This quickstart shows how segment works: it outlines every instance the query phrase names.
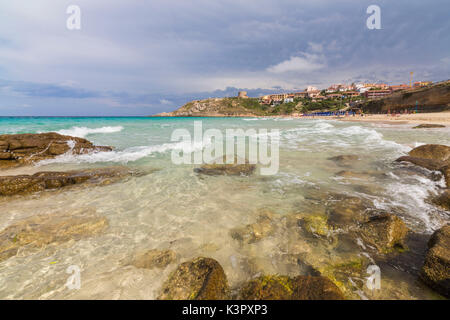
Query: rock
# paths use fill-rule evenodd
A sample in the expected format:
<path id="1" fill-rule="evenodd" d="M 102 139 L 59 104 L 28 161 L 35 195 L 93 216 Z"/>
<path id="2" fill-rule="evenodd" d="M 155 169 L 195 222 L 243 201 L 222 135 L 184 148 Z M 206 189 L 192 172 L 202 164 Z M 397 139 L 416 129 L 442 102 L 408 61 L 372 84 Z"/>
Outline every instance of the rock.
<path id="1" fill-rule="evenodd" d="M 270 212 L 264 212 L 258 216 L 256 223 L 245 225 L 247 226 L 235 228 L 230 230 L 230 236 L 234 239 L 244 243 L 250 244 L 259 241 L 264 238 L 273 234 L 276 228 L 275 223 L 273 219 L 273 214 Z"/>
<path id="2" fill-rule="evenodd" d="M 445 125 L 435 124 L 420 124 L 420 125 L 413 127 L 413 129 L 430 128 L 443 128 L 447 127 Z"/>
<path id="3" fill-rule="evenodd" d="M 338 156 L 333 157 L 326 159 L 332 161 L 333 161 L 336 163 L 341 166 L 350 166 L 354 164 L 355 162 L 359 160 L 359 157 L 356 155 L 340 155 Z"/>
<path id="4" fill-rule="evenodd" d="M 268 275 L 251 280 L 242 286 L 239 295 L 239 299 L 246 300 L 343 300 L 344 297 L 338 287 L 331 281 L 325 277 L 317 276 L 299 276 L 292 278 L 286 276 Z"/>
<path id="5" fill-rule="evenodd" d="M 241 163 L 238 162 L 237 158 L 235 158 L 234 163 L 230 164 L 225 163 L 226 158 L 225 155 L 222 161 L 220 161 L 224 164 L 215 163 L 211 164 L 204 164 L 199 168 L 195 168 L 194 171 L 195 173 L 207 175 L 212 176 L 224 175 L 233 176 L 247 176 L 252 175 L 256 168 L 256 165 L 250 163 L 246 160 Z"/>
<path id="6" fill-rule="evenodd" d="M 344 195 L 335 195 L 333 200 L 327 205 L 326 212 L 328 216 L 328 224 L 335 228 L 344 228 L 364 220 L 366 216 L 366 211 L 370 206 L 368 202 L 360 198 Z"/>
<path id="7" fill-rule="evenodd" d="M 407 248 L 404 242 L 406 236 L 409 230 L 401 219 L 395 215 L 391 214 L 380 214 L 371 218 L 361 226 L 361 237 L 364 241 L 377 248 L 380 253 L 387 253 L 393 251 L 394 249 L 403 250 Z"/>
<path id="8" fill-rule="evenodd" d="M 450 159 L 450 147 L 445 145 L 427 144 L 428 145 L 423 145 L 413 149 L 409 153 L 410 157 L 429 159 L 431 159 L 444 162 L 448 162 Z"/>
<path id="9" fill-rule="evenodd" d="M 441 294 L 448 298 L 450 297 L 450 224 L 447 225 L 436 231 L 434 233 L 431 237 L 428 243 L 428 251 L 426 255 L 425 261 L 421 271 L 420 278 L 429 286 Z"/>
<path id="10" fill-rule="evenodd" d="M 59 244 L 73 240 L 77 240 L 98 234 L 107 228 L 108 223 L 105 217 L 89 214 L 78 216 L 65 214 L 63 215 L 40 215 L 25 219 L 10 226 L 0 232 L 0 261 L 7 259 L 12 256 L 16 255 L 19 249 L 26 246 L 29 248 L 42 248 L 50 244 Z"/>
<path id="11" fill-rule="evenodd" d="M 144 268 L 148 269 L 159 268 L 164 268 L 168 265 L 176 261 L 177 257 L 176 253 L 171 250 L 161 250 L 153 249 L 140 254 L 136 255 L 131 263 L 133 265 L 138 268 Z"/>
<path id="12" fill-rule="evenodd" d="M 227 279 L 223 269 L 215 259 L 201 257 L 193 260 L 182 263 L 177 268 L 169 277 L 167 281 L 163 285 L 160 296 L 157 298 L 160 300 L 220 300 L 229 299 L 230 295 Z"/>
<path id="13" fill-rule="evenodd" d="M 63 172 L 39 172 L 32 175 L 6 176 L 0 177 L 0 196 L 9 196 L 19 194 L 27 194 L 42 191 L 48 189 L 56 189 L 68 186 L 85 183 L 98 184 L 108 184 L 116 181 L 128 176 L 138 174 L 138 173 L 125 167 L 116 166 L 118 167 L 113 167 L 90 169 L 78 170 Z"/>
<path id="14" fill-rule="evenodd" d="M 398 162 L 408 162 L 427 169 L 429 170 L 436 171 L 441 169 L 445 164 L 444 162 L 437 160 L 432 159 L 420 158 L 408 156 L 402 156 L 395 161 Z"/>
<path id="15" fill-rule="evenodd" d="M 449 165 L 442 167 L 440 170 L 442 173 L 446 182 L 447 189 L 448 188 L 450 188 L 450 165 Z"/>
<path id="16" fill-rule="evenodd" d="M 367 180 L 381 177 L 385 174 L 383 174 L 379 172 L 360 172 L 348 171 L 344 170 L 335 174 L 335 176 L 342 177 L 348 179 Z"/>
<path id="17" fill-rule="evenodd" d="M 50 159 L 70 151 L 74 154 L 82 154 L 92 152 L 107 151 L 111 151 L 112 147 L 100 146 L 95 146 L 88 140 L 81 138 L 61 135 L 57 133 L 51 132 L 50 133 L 28 134 L 0 135 L 0 167 L 6 168 L 20 165 L 29 164 L 46 159 Z"/>
<path id="18" fill-rule="evenodd" d="M 432 200 L 432 202 L 446 210 L 449 210 L 450 212 L 450 189 L 446 189 L 446 190 Z"/>
<path id="19" fill-rule="evenodd" d="M 331 230 L 327 223 L 327 218 L 326 216 L 318 215 L 308 215 L 302 219 L 305 230 L 312 234 L 314 234 L 325 237 L 328 237 L 331 231 Z"/>

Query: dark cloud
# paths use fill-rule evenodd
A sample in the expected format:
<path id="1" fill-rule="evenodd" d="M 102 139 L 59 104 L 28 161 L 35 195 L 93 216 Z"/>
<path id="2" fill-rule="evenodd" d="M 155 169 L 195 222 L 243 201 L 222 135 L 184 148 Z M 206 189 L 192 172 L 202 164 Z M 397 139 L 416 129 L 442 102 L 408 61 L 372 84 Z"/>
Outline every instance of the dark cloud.
<path id="1" fill-rule="evenodd" d="M 186 1 L 164 0 L 143 1 L 139 0 L 118 1 L 100 0 L 55 1 L 49 0 L 17 0 L 0 4 L 0 79 L 0 113 L 21 113 L 46 114 L 65 112 L 69 114 L 148 114 L 173 109 L 190 100 L 218 96 L 233 96 L 243 87 L 252 97 L 274 91 L 302 89 L 308 85 L 323 87 L 335 82 L 377 81 L 401 83 L 408 81 L 409 72 L 414 71 L 418 79 L 437 81 L 446 78 L 450 72 L 450 4 L 448 0 L 415 1 L 361 0 L 317 0 L 313 1 L 287 0 L 200 0 Z M 82 8 L 82 30 L 69 32 L 65 27 L 66 7 L 73 2 Z M 366 26 L 366 8 L 374 3 L 381 7 L 382 30 L 368 30 Z"/>

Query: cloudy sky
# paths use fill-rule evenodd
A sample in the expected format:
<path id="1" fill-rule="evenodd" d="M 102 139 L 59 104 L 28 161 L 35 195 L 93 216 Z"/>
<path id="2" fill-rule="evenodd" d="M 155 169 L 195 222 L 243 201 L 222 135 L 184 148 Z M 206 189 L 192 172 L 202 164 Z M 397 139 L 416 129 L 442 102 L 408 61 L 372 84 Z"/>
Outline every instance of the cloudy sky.
<path id="1" fill-rule="evenodd" d="M 309 84 L 324 88 L 333 83 L 347 83 L 363 81 L 381 81 L 395 84 L 409 82 L 409 71 L 414 71 L 416 80 L 442 80 L 450 78 L 450 1 L 446 0 L 313 0 L 150 0 L 0 0 L 0 116 L 25 115 L 75 116 L 80 115 L 146 115 L 173 110 L 190 100 L 218 96 L 233 96 L 241 89 L 245 89 L 253 96 L 273 91 L 303 89 Z M 78 5 L 81 10 L 81 30 L 68 30 L 65 24 L 69 16 L 66 12 L 68 5 Z M 374 4 L 381 8 L 381 30 L 369 30 L 366 25 L 368 7 Z"/>

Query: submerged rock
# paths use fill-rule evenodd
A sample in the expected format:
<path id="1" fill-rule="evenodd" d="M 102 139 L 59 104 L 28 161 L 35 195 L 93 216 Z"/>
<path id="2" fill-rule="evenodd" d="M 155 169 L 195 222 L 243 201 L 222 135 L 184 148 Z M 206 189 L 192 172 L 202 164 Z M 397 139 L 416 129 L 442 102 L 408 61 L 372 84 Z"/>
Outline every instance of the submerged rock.
<path id="1" fill-rule="evenodd" d="M 229 299 L 229 289 L 227 279 L 223 269 L 215 259 L 201 257 L 193 260 L 182 263 L 177 268 L 169 277 L 162 287 L 161 293 L 158 299 L 163 300 L 220 300 Z"/>
<path id="2" fill-rule="evenodd" d="M 448 298 L 450 298 L 450 226 L 448 223 L 447 225 L 436 231 L 431 237 L 428 243 L 428 247 L 429 249 L 426 256 L 424 264 L 421 271 L 421 278 L 425 283 L 438 292 Z"/>
<path id="3" fill-rule="evenodd" d="M 335 195 L 333 200 L 327 206 L 326 210 L 328 217 L 328 224 L 335 228 L 344 228 L 364 220 L 366 216 L 366 211 L 370 206 L 367 200 L 362 199 L 358 197 L 354 197 L 345 195 Z"/>
<path id="4" fill-rule="evenodd" d="M 164 268 L 168 265 L 176 261 L 177 257 L 176 253 L 171 250 L 163 250 L 153 249 L 136 255 L 131 263 L 133 265 L 138 268 L 144 268 L 148 269 L 159 268 Z"/>
<path id="5" fill-rule="evenodd" d="M 381 214 L 370 218 L 367 222 L 363 223 L 360 230 L 362 239 L 369 244 L 377 248 L 380 253 L 387 253 L 393 251 L 394 249 L 401 250 L 407 249 L 404 240 L 409 230 L 401 219 L 395 215 L 391 214 Z"/>
<path id="6" fill-rule="evenodd" d="M 273 218 L 273 214 L 270 212 L 265 212 L 259 215 L 256 222 L 242 227 L 235 228 L 230 230 L 230 236 L 234 239 L 244 243 L 250 244 L 259 241 L 264 238 L 273 234 L 276 228 L 275 222 Z"/>
<path id="7" fill-rule="evenodd" d="M 82 154 L 92 152 L 107 151 L 111 151 L 112 147 L 102 146 L 96 146 L 86 139 L 62 135 L 52 132 L 48 133 L 26 134 L 0 135 L 0 168 L 5 168 L 28 164 L 39 161 L 56 157 L 70 151 L 74 154 Z"/>
<path id="8" fill-rule="evenodd" d="M 338 155 L 340 156 L 331 157 L 326 160 L 334 161 L 337 164 L 341 166 L 345 166 L 345 167 L 353 165 L 355 162 L 359 160 L 359 157 L 356 155 Z"/>
<path id="9" fill-rule="evenodd" d="M 119 180 L 127 176 L 137 174 L 137 172 L 131 170 L 126 167 L 108 167 L 106 168 L 102 168 L 78 170 L 63 172 L 40 172 L 30 175 L 6 176 L 0 177 L 0 196 L 9 196 L 19 194 L 27 194 L 41 191 L 49 189 L 57 189 L 69 186 L 85 183 L 98 184 L 105 185 Z"/>
<path id="10" fill-rule="evenodd" d="M 268 275 L 251 280 L 242 286 L 239 295 L 239 299 L 246 300 L 341 300 L 345 299 L 338 287 L 331 281 L 325 277 L 317 276 L 299 276 L 292 278 L 286 276 Z"/>
<path id="11" fill-rule="evenodd" d="M 226 163 L 226 156 L 221 159 L 222 164 L 219 163 L 207 164 L 202 165 L 200 168 L 195 168 L 194 171 L 195 173 L 207 175 L 212 176 L 226 175 L 231 176 L 247 176 L 252 175 L 256 168 L 256 165 L 250 163 L 246 160 L 238 161 L 237 157 L 235 158 L 233 163 L 229 164 Z"/>
<path id="12" fill-rule="evenodd" d="M 435 124 L 420 124 L 420 125 L 413 127 L 413 129 L 430 128 L 443 128 L 447 127 L 445 125 Z"/>
<path id="13" fill-rule="evenodd" d="M 326 237 L 330 235 L 331 229 L 328 225 L 327 221 L 327 217 L 323 215 L 311 215 L 304 217 L 302 220 L 304 228 L 310 233 L 313 234 Z"/>
<path id="14" fill-rule="evenodd" d="M 78 216 L 65 214 L 63 215 L 41 215 L 32 217 L 16 223 L 8 227 L 0 232 L 0 261 L 4 260 L 16 255 L 19 249 L 26 246 L 30 248 L 42 248 L 50 244 L 60 244 L 72 240 L 77 240 L 99 234 L 107 228 L 108 223 L 105 217 L 89 214 Z"/>

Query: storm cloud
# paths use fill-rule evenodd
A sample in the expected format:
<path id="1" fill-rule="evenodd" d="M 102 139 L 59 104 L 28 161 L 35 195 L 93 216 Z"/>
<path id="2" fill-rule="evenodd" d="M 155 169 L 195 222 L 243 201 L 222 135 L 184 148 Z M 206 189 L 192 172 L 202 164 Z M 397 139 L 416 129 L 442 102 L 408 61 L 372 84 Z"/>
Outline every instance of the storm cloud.
<path id="1" fill-rule="evenodd" d="M 408 82 L 410 71 L 415 71 L 415 79 L 436 81 L 449 78 L 450 70 L 450 4 L 448 0 L 417 1 L 355 0 L 318 0 L 314 1 L 288 0 L 201 0 L 185 1 L 163 0 L 142 1 L 136 0 L 74 0 L 68 1 L 38 0 L 3 1 L 0 5 L 0 115 L 145 115 L 172 110 L 190 100 L 218 96 L 231 96 L 244 89 L 254 96 L 274 91 L 301 90 L 310 85 L 325 87 L 336 82 L 379 81 L 394 83 Z M 381 30 L 370 30 L 366 27 L 367 7 L 373 3 L 381 7 Z M 67 7 L 74 4 L 81 8 L 81 30 L 66 29 Z"/>

